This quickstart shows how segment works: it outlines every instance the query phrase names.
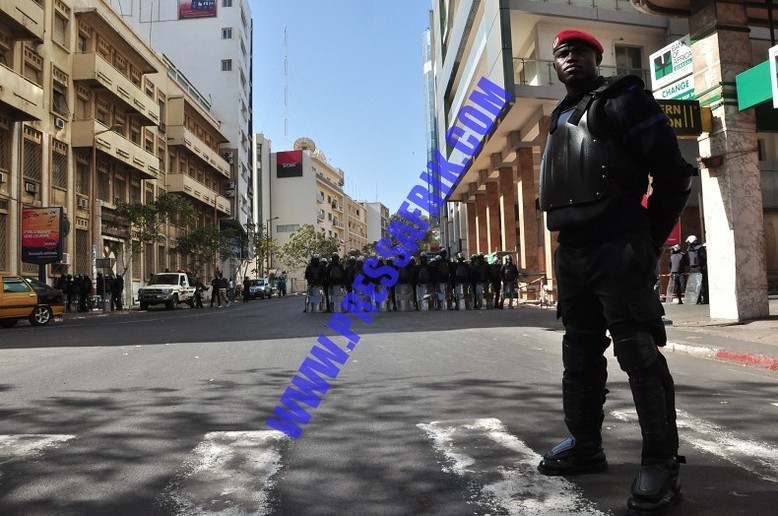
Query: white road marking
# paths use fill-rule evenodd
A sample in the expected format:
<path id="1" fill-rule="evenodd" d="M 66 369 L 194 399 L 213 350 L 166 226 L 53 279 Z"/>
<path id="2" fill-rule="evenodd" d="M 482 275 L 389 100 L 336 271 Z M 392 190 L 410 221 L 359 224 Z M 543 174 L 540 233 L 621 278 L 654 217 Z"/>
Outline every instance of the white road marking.
<path id="1" fill-rule="evenodd" d="M 0 436 L 0 464 L 14 460 L 24 459 L 25 460 L 38 458 L 47 450 L 57 448 L 76 437 L 73 435 L 59 434 L 8 434 Z"/>
<path id="2" fill-rule="evenodd" d="M 710 422 L 694 417 L 682 410 L 677 410 L 677 423 L 679 430 L 679 437 L 696 448 L 724 459 L 740 467 L 764 480 L 778 483 L 778 448 L 769 444 L 749 439 L 741 439 L 737 438 L 720 426 Z M 624 421 L 637 421 L 636 411 L 612 411 L 613 416 Z"/>
<path id="3" fill-rule="evenodd" d="M 217 515 L 226 516 L 253 515 L 259 516 L 271 513 L 270 496 L 275 483 L 273 477 L 281 467 L 281 450 L 284 444 L 291 440 L 284 434 L 277 431 L 240 431 L 236 432 L 209 432 L 192 452 L 190 457 L 184 464 L 182 470 L 171 482 L 157 501 L 158 505 L 176 515 Z"/>
<path id="4" fill-rule="evenodd" d="M 605 514 L 595 508 L 594 504 L 582 496 L 577 487 L 571 482 L 561 477 L 550 477 L 540 474 L 536 469 L 541 457 L 517 438 L 509 433 L 498 419 L 487 418 L 468 421 L 437 421 L 418 425 L 428 436 L 437 452 L 443 456 L 442 471 L 462 477 L 466 484 L 470 501 L 488 511 L 501 514 L 506 513 L 512 516 L 570 516 L 583 514 L 601 516 Z M 501 448 L 499 453 L 493 452 L 497 447 Z"/>

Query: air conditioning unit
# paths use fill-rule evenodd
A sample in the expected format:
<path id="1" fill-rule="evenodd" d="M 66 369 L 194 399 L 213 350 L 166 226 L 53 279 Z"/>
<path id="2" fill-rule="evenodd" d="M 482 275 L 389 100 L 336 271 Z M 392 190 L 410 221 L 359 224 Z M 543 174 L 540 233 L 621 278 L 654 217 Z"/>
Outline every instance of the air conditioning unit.
<path id="1" fill-rule="evenodd" d="M 235 190 L 233 189 L 227 189 L 225 192 L 225 197 L 230 198 L 234 198 L 235 196 Z"/>
<path id="2" fill-rule="evenodd" d="M 87 209 L 89 203 L 87 198 L 78 198 L 77 201 L 77 205 L 78 207 L 83 209 Z"/>
<path id="3" fill-rule="evenodd" d="M 234 190 L 236 186 L 236 184 L 234 181 L 224 182 L 224 188 L 227 190 Z"/>
<path id="4" fill-rule="evenodd" d="M 38 184 L 30 182 L 25 182 L 24 186 L 25 192 L 32 194 L 36 194 L 37 193 L 39 189 Z"/>
<path id="5" fill-rule="evenodd" d="M 70 265 L 71 263 L 71 255 L 68 253 L 63 253 L 62 256 L 61 262 L 59 262 L 63 265 Z"/>
<path id="6" fill-rule="evenodd" d="M 61 118 L 57 117 L 55 117 L 54 122 L 55 127 L 59 129 L 63 129 L 65 126 L 65 120 Z"/>

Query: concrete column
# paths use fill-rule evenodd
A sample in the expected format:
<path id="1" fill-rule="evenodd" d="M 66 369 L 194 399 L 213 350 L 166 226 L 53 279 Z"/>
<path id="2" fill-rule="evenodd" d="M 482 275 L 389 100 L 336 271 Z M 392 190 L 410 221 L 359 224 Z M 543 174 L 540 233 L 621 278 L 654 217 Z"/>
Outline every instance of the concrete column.
<path id="1" fill-rule="evenodd" d="M 467 250 L 471 255 L 477 247 L 477 236 L 478 230 L 476 212 L 476 202 L 466 202 L 467 222 L 467 228 L 468 232 L 467 237 Z"/>
<path id="2" fill-rule="evenodd" d="M 554 257 L 555 251 L 558 245 L 556 232 L 552 232 L 547 229 L 547 214 L 542 212 L 540 223 L 542 238 L 542 248 L 539 269 L 545 271 L 547 279 L 547 285 L 553 289 L 550 293 L 552 297 L 552 301 L 556 299 L 556 288 L 554 266 Z M 550 116 L 543 116 L 539 122 L 540 128 L 540 134 L 544 136 L 541 141 L 540 154 L 542 155 L 545 150 L 546 141 L 551 121 Z M 535 179 L 538 185 L 540 182 L 538 169 Z"/>
<path id="3" fill-rule="evenodd" d="M 498 184 L 495 180 L 486 184 L 487 216 L 487 228 L 488 242 L 486 250 L 481 251 L 487 254 L 501 249 L 501 236 L 502 230 L 500 212 L 500 202 L 498 188 Z"/>
<path id="4" fill-rule="evenodd" d="M 485 193 L 478 193 L 475 195 L 476 213 L 476 222 L 477 238 L 475 247 L 470 252 L 482 252 L 486 253 L 488 248 L 488 234 L 487 211 L 487 202 Z"/>
<path id="5" fill-rule="evenodd" d="M 700 169 L 704 207 L 705 237 L 708 259 L 710 302 L 710 317 L 741 320 L 769 316 L 768 304 L 761 185 L 758 161 L 754 110 L 739 111 L 736 102 L 735 75 L 751 67 L 749 33 L 745 6 L 737 3 L 720 3 L 714 0 L 697 0 L 692 3 L 690 26 L 695 85 L 701 104 L 711 107 L 713 118 L 713 131 L 698 138 L 700 157 L 722 156 L 721 166 Z"/>
<path id="6" fill-rule="evenodd" d="M 499 169 L 499 204 L 502 230 L 501 241 L 500 241 L 502 250 L 513 252 L 517 250 L 517 236 L 516 232 L 517 224 L 515 211 L 516 197 L 516 184 L 515 175 L 512 167 L 503 167 Z"/>
<path id="7" fill-rule="evenodd" d="M 538 243 L 538 221 L 535 201 L 537 197 L 536 179 L 534 169 L 533 153 L 531 148 L 520 148 L 517 152 L 518 198 L 519 202 L 520 244 L 520 267 L 532 271 L 540 270 L 542 248 Z"/>

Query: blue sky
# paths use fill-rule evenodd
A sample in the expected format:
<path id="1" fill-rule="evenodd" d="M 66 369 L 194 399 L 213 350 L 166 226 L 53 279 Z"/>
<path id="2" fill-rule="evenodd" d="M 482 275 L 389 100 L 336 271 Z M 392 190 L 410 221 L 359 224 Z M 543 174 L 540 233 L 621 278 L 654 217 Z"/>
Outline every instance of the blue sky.
<path id="1" fill-rule="evenodd" d="M 343 169 L 346 179 L 346 192 L 357 200 L 382 201 L 394 213 L 426 166 L 421 50 L 422 34 L 428 26 L 429 0 L 249 0 L 254 21 L 254 130 L 271 139 L 274 152 L 289 149 L 299 136 L 311 137 L 333 166 Z M 288 130 L 284 137 L 284 27 L 288 33 Z"/>

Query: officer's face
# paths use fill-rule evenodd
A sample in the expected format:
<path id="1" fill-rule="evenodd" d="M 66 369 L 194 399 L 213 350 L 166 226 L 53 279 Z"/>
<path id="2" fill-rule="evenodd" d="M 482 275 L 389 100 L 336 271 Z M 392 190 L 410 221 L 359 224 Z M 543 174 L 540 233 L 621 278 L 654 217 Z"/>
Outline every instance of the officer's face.
<path id="1" fill-rule="evenodd" d="M 560 47 L 554 51 L 554 67 L 561 82 L 570 88 L 585 84 L 598 76 L 597 67 L 601 58 L 594 49 L 587 45 L 575 42 L 571 42 Z"/>

